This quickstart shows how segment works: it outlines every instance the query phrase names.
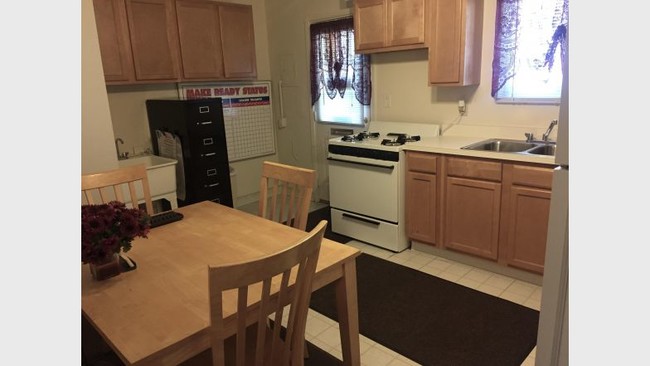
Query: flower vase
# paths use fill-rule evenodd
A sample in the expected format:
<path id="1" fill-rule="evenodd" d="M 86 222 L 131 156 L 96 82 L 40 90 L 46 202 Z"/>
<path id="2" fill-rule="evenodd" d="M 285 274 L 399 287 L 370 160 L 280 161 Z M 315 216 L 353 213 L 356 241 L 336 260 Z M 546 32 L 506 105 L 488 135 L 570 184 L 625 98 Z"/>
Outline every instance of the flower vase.
<path id="1" fill-rule="evenodd" d="M 89 265 L 90 271 L 92 276 L 95 280 L 100 281 L 116 276 L 120 274 L 120 268 L 118 259 L 118 255 L 112 254 L 101 261 L 97 263 L 90 263 Z"/>

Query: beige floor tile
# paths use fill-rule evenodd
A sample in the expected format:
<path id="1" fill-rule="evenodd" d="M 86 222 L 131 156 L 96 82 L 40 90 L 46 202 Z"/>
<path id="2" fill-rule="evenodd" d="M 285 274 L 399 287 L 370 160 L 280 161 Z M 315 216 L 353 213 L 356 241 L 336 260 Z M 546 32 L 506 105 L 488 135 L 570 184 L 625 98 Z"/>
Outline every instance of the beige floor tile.
<path id="1" fill-rule="evenodd" d="M 473 267 L 466 265 L 458 263 L 453 263 L 450 267 L 445 270 L 445 272 L 447 272 L 459 275 L 461 277 L 465 276 L 467 274 L 471 271 Z"/>
<path id="2" fill-rule="evenodd" d="M 527 298 L 518 294 L 510 292 L 509 293 L 506 289 L 499 297 L 505 300 L 507 300 L 517 304 L 523 305 Z"/>
<path id="3" fill-rule="evenodd" d="M 488 285 L 489 284 L 484 283 L 477 288 L 477 290 L 494 296 L 499 297 L 504 290 L 500 288 Z"/>
<path id="4" fill-rule="evenodd" d="M 320 317 L 308 317 L 305 330 L 306 334 L 316 336 L 320 334 L 324 331 L 332 326 L 332 324 L 321 319 Z"/>
<path id="5" fill-rule="evenodd" d="M 397 357 L 393 354 L 388 353 L 377 345 L 371 347 L 365 352 L 361 354 L 361 364 L 369 366 L 380 366 L 387 365 Z"/>
<path id="6" fill-rule="evenodd" d="M 489 286 L 498 288 L 502 290 L 504 290 L 510 286 L 514 281 L 515 280 L 509 277 L 497 274 L 494 274 L 494 275 L 487 279 L 484 284 Z"/>
<path id="7" fill-rule="evenodd" d="M 538 286 L 525 282 L 519 280 L 515 280 L 506 290 L 506 291 L 518 294 L 527 298 L 531 296 L 532 294 Z"/>
<path id="8" fill-rule="evenodd" d="M 390 366 L 411 366 L 418 365 L 418 364 L 411 361 L 407 361 L 402 358 L 396 357 L 387 365 Z"/>
<path id="9" fill-rule="evenodd" d="M 451 267 L 453 263 L 445 259 L 441 258 L 436 258 L 436 259 L 430 262 L 425 266 L 435 268 L 441 271 L 444 271 Z"/>
<path id="10" fill-rule="evenodd" d="M 475 281 L 466 277 L 463 277 L 456 282 L 456 283 L 472 289 L 478 289 L 478 287 L 482 285 L 482 283 L 477 281 Z"/>
<path id="11" fill-rule="evenodd" d="M 542 295 L 542 287 L 540 286 L 536 286 L 535 290 L 533 292 L 530 297 L 531 300 L 537 300 L 541 301 Z"/>
<path id="12" fill-rule="evenodd" d="M 476 268 L 472 268 L 468 273 L 464 275 L 464 278 L 475 281 L 480 283 L 484 283 L 489 278 L 493 275 L 493 273 L 480 269 Z"/>
<path id="13" fill-rule="evenodd" d="M 443 271 L 439 273 L 438 272 L 437 277 L 438 277 L 446 280 L 452 282 L 456 282 L 460 280 L 462 276 L 457 274 L 446 271 Z"/>
<path id="14" fill-rule="evenodd" d="M 319 334 L 316 338 L 322 341 L 326 344 L 331 347 L 341 349 L 341 342 L 339 330 L 337 325 L 337 327 L 329 327 Z"/>
<path id="15" fill-rule="evenodd" d="M 309 309 L 308 317 L 314 317 L 332 326 L 338 326 L 338 322 L 325 316 L 325 315 L 319 313 L 311 309 Z"/>
<path id="16" fill-rule="evenodd" d="M 394 365 L 402 365 L 419 366 L 420 364 L 402 355 L 398 355 L 396 358 L 397 361 L 392 361 L 395 362 L 400 362 L 402 363 L 397 363 Z M 390 365 L 393 366 L 393 364 Z"/>
<path id="17" fill-rule="evenodd" d="M 443 271 L 442 270 L 438 268 L 430 266 L 431 265 L 427 265 L 419 269 L 421 271 L 428 274 L 435 276 L 436 276 Z"/>
<path id="18" fill-rule="evenodd" d="M 521 305 L 523 305 L 530 308 L 535 310 L 540 311 L 541 307 L 541 300 L 533 299 L 534 298 L 529 298 Z"/>

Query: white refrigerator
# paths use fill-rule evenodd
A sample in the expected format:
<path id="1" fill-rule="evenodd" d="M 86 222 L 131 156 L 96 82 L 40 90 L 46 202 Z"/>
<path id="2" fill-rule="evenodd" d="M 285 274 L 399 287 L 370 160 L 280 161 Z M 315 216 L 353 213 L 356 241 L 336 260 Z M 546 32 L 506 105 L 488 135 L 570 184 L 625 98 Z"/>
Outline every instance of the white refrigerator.
<path id="1" fill-rule="evenodd" d="M 545 366 L 568 365 L 569 309 L 568 303 L 569 293 L 569 259 L 569 115 L 568 111 L 569 103 L 569 85 L 568 48 L 563 65 L 563 84 L 560 108 L 559 112 L 555 161 L 558 166 L 554 171 L 544 269 L 544 275 L 542 285 L 542 294 L 538 332 L 535 366 Z"/>

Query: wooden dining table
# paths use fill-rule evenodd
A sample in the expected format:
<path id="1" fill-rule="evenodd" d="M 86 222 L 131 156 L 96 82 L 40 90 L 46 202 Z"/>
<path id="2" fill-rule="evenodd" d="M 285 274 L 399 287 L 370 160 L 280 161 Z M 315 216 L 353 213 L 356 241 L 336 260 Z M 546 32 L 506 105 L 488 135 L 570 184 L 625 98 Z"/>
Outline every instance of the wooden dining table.
<path id="1" fill-rule="evenodd" d="M 185 217 L 181 220 L 151 229 L 146 238 L 136 238 L 132 243 L 132 248 L 126 255 L 136 263 L 136 269 L 102 281 L 96 281 L 91 276 L 88 265 L 82 265 L 81 288 L 82 314 L 126 365 L 176 365 L 210 348 L 209 327 L 208 266 L 251 260 L 285 249 L 306 236 L 303 231 L 210 201 L 206 201 L 174 209 Z M 359 249 L 324 238 L 322 244 L 313 283 L 313 291 L 334 282 L 344 365 L 360 365 L 360 353 L 356 277 L 356 258 L 360 253 Z M 236 314 L 236 298 L 226 299 L 224 294 L 224 318 L 232 322 Z M 235 326 L 230 331 L 235 334 Z"/>

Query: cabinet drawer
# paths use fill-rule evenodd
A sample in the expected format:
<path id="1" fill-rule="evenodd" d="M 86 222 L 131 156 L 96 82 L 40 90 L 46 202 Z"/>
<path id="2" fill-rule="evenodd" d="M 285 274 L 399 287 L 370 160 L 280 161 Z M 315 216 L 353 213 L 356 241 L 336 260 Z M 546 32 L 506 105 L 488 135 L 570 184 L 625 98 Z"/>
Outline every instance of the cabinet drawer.
<path id="1" fill-rule="evenodd" d="M 478 179 L 496 181 L 500 182 L 502 178 L 502 163 L 493 161 L 452 157 L 446 157 L 447 167 L 447 175 L 452 176 Z"/>
<path id="2" fill-rule="evenodd" d="M 415 152 L 407 152 L 407 167 L 409 171 L 436 174 L 437 170 L 437 164 L 438 156 L 431 154 Z"/>
<path id="3" fill-rule="evenodd" d="M 512 183 L 515 185 L 519 185 L 549 189 L 549 191 L 552 187 L 553 169 L 545 167 L 521 165 L 514 165 L 512 172 Z"/>

